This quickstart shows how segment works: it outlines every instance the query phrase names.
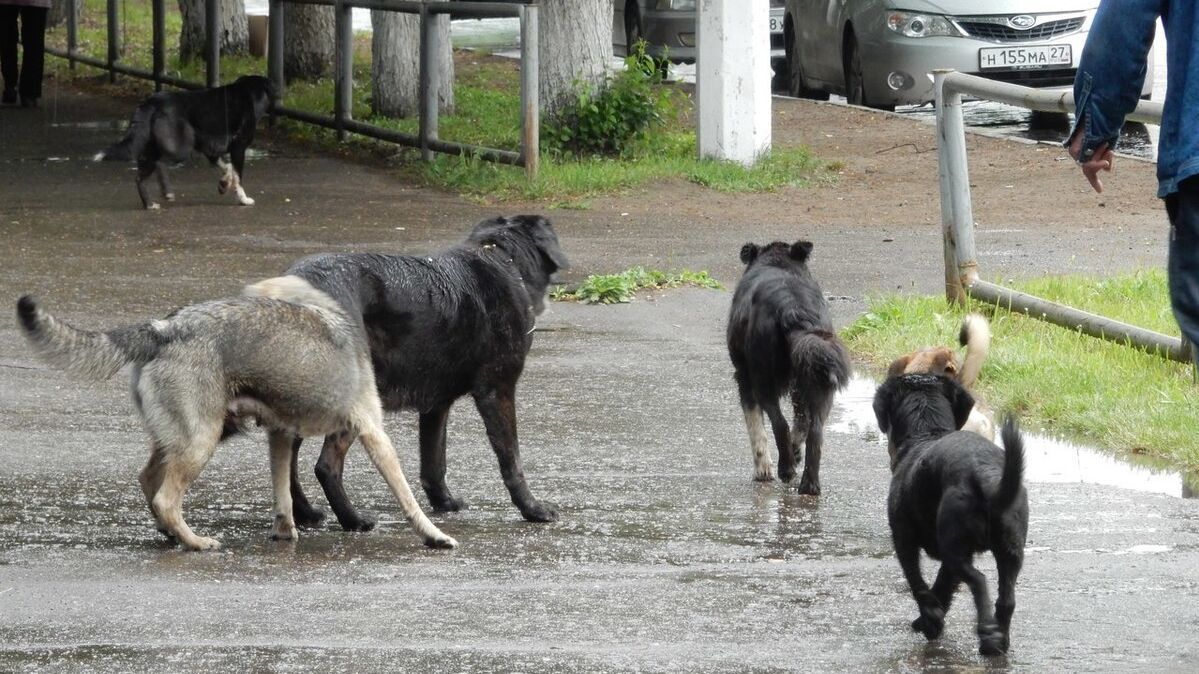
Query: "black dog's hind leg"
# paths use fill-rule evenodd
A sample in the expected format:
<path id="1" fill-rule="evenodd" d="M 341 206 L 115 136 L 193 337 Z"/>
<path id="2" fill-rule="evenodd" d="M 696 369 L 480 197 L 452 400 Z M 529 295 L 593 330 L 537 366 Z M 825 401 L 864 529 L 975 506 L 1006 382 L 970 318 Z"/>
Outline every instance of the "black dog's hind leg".
<path id="1" fill-rule="evenodd" d="M 778 453 L 778 476 L 784 482 L 790 482 L 795 476 L 797 458 L 793 450 L 791 442 L 791 431 L 776 399 L 770 398 L 762 400 L 762 408 L 770 421 Z"/>
<path id="2" fill-rule="evenodd" d="M 742 369 L 738 368 L 735 373 L 739 393 L 740 401 L 751 446 L 751 453 L 754 463 L 754 481 L 773 481 L 773 465 L 770 458 L 767 439 L 764 426 L 762 412 L 747 376 Z"/>
<path id="3" fill-rule="evenodd" d="M 1010 625 L 1015 606 L 1015 584 L 1022 566 L 1022 551 L 1018 550 L 1013 553 L 1000 550 L 995 553 L 998 575 L 998 595 L 995 606 L 996 620 L 1002 635 L 1002 651 L 1006 653 L 1010 644 Z"/>
<path id="4" fill-rule="evenodd" d="M 377 524 L 373 518 L 360 515 L 354 508 L 344 490 L 342 479 L 345 456 L 355 437 L 348 433 L 340 433 L 327 436 L 315 469 L 316 476 L 321 484 L 328 501 L 343 529 L 349 531 L 369 531 Z"/>
<path id="5" fill-rule="evenodd" d="M 484 422 L 490 442 L 499 462 L 502 477 L 513 501 L 526 520 L 533 522 L 552 522 L 559 517 L 553 504 L 539 502 L 533 496 L 527 484 L 521 463 L 517 434 L 514 395 L 514 388 L 507 387 L 502 390 L 481 391 L 473 394 L 477 408 Z"/>
<path id="6" fill-rule="evenodd" d="M 923 578 L 920 567 L 920 549 L 913 539 L 892 523 L 892 536 L 897 558 L 907 581 L 911 592 L 918 606 L 920 617 L 912 623 L 912 627 L 921 631 L 927 639 L 932 640 L 939 636 L 944 623 L 944 610 L 935 595 L 928 587 Z"/>
<path id="7" fill-rule="evenodd" d="M 297 436 L 293 439 L 291 459 L 290 488 L 293 506 L 293 518 L 297 526 L 304 527 L 314 527 L 320 524 L 325 516 L 323 512 L 313 507 L 304 493 L 298 478 L 297 466 L 299 451 L 303 439 Z"/>
<path id="8" fill-rule="evenodd" d="M 942 565 L 931 589 L 933 595 L 940 604 L 942 612 L 942 620 L 938 621 L 923 615 L 914 620 L 911 626 L 913 630 L 924 634 L 931 639 L 939 637 L 944 627 L 943 617 L 949 610 L 953 596 L 961 582 L 946 566 Z"/>
<path id="9" fill-rule="evenodd" d="M 144 208 L 148 210 L 155 210 L 160 208 L 160 204 L 152 200 L 145 183 L 158 169 L 158 163 L 152 160 L 139 158 L 137 168 L 136 187 Z"/>
<path id="10" fill-rule="evenodd" d="M 831 412 L 833 397 L 831 393 L 821 395 L 808 407 L 804 468 L 798 488 L 800 494 L 819 495 L 821 491 L 819 472 L 821 459 L 824 427 L 828 416 Z M 799 433 L 798 429 L 794 432 Z"/>
<path id="11" fill-rule="evenodd" d="M 166 172 L 167 168 L 166 162 L 159 160 L 156 164 L 156 171 L 161 195 L 166 202 L 175 201 L 175 195 L 171 186 Z"/>
<path id="12" fill-rule="evenodd" d="M 979 639 L 979 653 L 990 656 L 1003 654 L 1003 635 L 992 612 L 992 608 L 984 575 L 971 564 L 971 554 L 959 555 L 956 550 L 967 550 L 969 545 L 960 547 L 951 542 L 948 546 L 942 546 L 943 558 L 942 563 L 963 580 L 973 595 L 977 613 L 977 623 L 976 628 Z"/>
<path id="13" fill-rule="evenodd" d="M 254 205 L 255 201 L 247 195 L 241 182 L 244 174 L 245 153 L 246 148 L 239 143 L 235 142 L 230 148 L 229 154 L 231 165 L 226 170 L 226 175 L 230 181 L 229 187 L 233 189 L 240 204 L 248 206 Z"/>
<path id="14" fill-rule="evenodd" d="M 450 407 L 446 406 L 419 415 L 419 440 L 421 460 L 421 484 L 434 511 L 458 511 L 466 504 L 452 495 L 445 480 L 446 468 L 446 428 Z"/>

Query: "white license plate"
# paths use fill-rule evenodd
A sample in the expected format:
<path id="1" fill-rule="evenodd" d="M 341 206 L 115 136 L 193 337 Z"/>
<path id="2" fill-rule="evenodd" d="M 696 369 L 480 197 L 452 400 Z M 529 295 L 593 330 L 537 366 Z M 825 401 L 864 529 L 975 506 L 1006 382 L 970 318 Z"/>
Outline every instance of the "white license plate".
<path id="1" fill-rule="evenodd" d="M 1059 45 L 1050 45 L 992 48 L 980 48 L 979 53 L 979 62 L 980 70 L 1001 69 L 1026 69 L 1047 68 L 1072 65 L 1072 48 L 1068 43 Z"/>
<path id="2" fill-rule="evenodd" d="M 780 33 L 783 31 L 784 21 L 784 16 L 780 14 L 778 15 L 771 15 L 769 19 L 770 33 Z"/>

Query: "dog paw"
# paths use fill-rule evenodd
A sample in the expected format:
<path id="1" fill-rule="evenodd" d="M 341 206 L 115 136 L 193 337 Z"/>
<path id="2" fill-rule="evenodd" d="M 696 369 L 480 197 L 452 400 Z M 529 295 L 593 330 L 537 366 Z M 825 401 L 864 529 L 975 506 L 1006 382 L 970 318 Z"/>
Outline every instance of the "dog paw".
<path id="1" fill-rule="evenodd" d="M 221 546 L 220 542 L 216 539 L 205 537 L 195 537 L 193 540 L 183 543 L 183 547 L 189 550 L 196 551 L 213 551 L 218 550 Z"/>
<path id="2" fill-rule="evenodd" d="M 226 194 L 230 186 L 230 181 L 222 179 L 218 183 L 218 194 L 222 195 Z"/>
<path id="3" fill-rule="evenodd" d="M 923 614 L 913 621 L 911 625 L 912 630 L 923 634 L 929 640 L 934 640 L 938 638 L 943 631 L 944 625 L 944 613 L 939 609 L 935 609 Z"/>
<path id="4" fill-rule="evenodd" d="M 430 498 L 431 509 L 435 512 L 456 512 L 466 508 L 466 501 L 450 496 L 447 496 L 435 499 Z"/>
<path id="5" fill-rule="evenodd" d="M 979 653 L 985 656 L 995 656 L 1004 654 L 1007 650 L 1007 645 L 1005 635 L 994 625 L 979 628 Z"/>
<path id="6" fill-rule="evenodd" d="M 305 528 L 313 528 L 319 526 L 324 520 L 326 516 L 324 512 L 315 508 L 309 507 L 305 509 L 293 509 L 293 516 L 297 526 Z"/>
<path id="7" fill-rule="evenodd" d="M 252 206 L 255 204 L 255 200 L 243 194 L 239 193 L 237 196 L 240 204 L 244 206 Z"/>
<path id="8" fill-rule="evenodd" d="M 767 465 L 765 466 L 756 466 L 753 478 L 754 481 L 763 482 L 768 482 L 773 481 L 774 478 L 772 466 Z"/>
<path id="9" fill-rule="evenodd" d="M 173 192 L 167 192 L 163 194 L 163 197 L 166 201 L 171 202 L 175 201 L 176 197 Z"/>
<path id="10" fill-rule="evenodd" d="M 340 523 L 344 531 L 352 531 L 367 532 L 372 530 L 376 525 L 376 519 L 370 516 L 361 516 L 351 519 L 341 520 Z"/>
<path id="11" fill-rule="evenodd" d="M 523 518 L 530 522 L 546 523 L 556 521 L 558 517 L 557 507 L 552 504 L 543 502 L 535 502 L 530 505 L 522 508 L 521 510 Z"/>
<path id="12" fill-rule="evenodd" d="M 276 515 L 275 517 L 270 536 L 271 540 L 289 541 L 298 539 L 297 531 L 293 521 L 282 515 Z"/>
<path id="13" fill-rule="evenodd" d="M 785 483 L 790 483 L 794 479 L 796 474 L 794 468 L 789 470 L 784 467 L 780 466 L 778 473 L 779 480 Z"/>
<path id="14" fill-rule="evenodd" d="M 441 536 L 428 538 L 425 541 L 425 546 L 436 549 L 453 549 L 458 547 L 458 542 L 453 538 L 447 535 L 442 534 Z"/>
<path id="15" fill-rule="evenodd" d="M 145 205 L 145 210 L 157 210 L 161 209 L 161 205 L 156 202 L 150 202 Z"/>
<path id="16" fill-rule="evenodd" d="M 806 474 L 801 480 L 797 490 L 799 494 L 818 496 L 821 494 L 821 488 L 818 482 L 809 478 Z"/>

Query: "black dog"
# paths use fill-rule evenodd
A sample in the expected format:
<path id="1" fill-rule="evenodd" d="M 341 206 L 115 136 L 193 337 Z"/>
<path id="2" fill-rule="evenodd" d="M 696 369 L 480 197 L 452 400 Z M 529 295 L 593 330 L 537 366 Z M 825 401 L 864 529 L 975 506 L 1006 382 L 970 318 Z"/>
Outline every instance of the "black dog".
<path id="1" fill-rule="evenodd" d="M 734 293 L 726 337 L 755 461 L 755 480 L 771 481 L 772 469 L 762 416 L 764 410 L 771 422 L 779 454 L 779 477 L 785 481 L 793 480 L 799 453 L 806 448 L 804 469 L 798 490 L 801 494 L 820 494 L 819 467 L 824 426 L 836 392 L 848 383 L 851 368 L 845 347 L 834 334 L 823 293 L 805 264 L 814 245 L 808 241 L 798 241 L 791 245 L 777 241 L 762 247 L 747 242 L 740 251 L 740 259 L 748 266 Z M 779 398 L 789 390 L 794 414 L 794 436 L 779 408 Z"/>
<path id="2" fill-rule="evenodd" d="M 1026 492 L 1022 485 L 1024 458 L 1022 439 L 1015 420 L 1009 417 L 1001 429 L 1005 450 L 975 433 L 960 430 L 974 406 L 974 399 L 954 380 L 941 376 L 914 374 L 890 378 L 877 390 L 873 405 L 880 428 L 897 448 L 889 496 L 888 513 L 896 555 L 921 613 L 911 626 L 931 640 L 939 636 L 953 595 L 960 582 L 966 582 L 975 600 L 980 653 L 993 656 L 1008 650 L 1010 625 L 1015 605 L 1015 584 L 1022 565 L 1029 516 Z M 971 563 L 975 554 L 989 549 L 995 558 L 999 580 L 998 598 L 992 615 L 985 578 Z M 931 591 L 924 581 L 920 568 L 920 549 L 942 562 Z"/>
<path id="3" fill-rule="evenodd" d="M 254 139 L 257 123 L 273 106 L 277 97 L 274 87 L 267 78 L 259 76 L 242 76 L 230 85 L 200 91 L 160 92 L 146 99 L 135 110 L 124 138 L 96 155 L 94 160 L 137 161 L 138 171 L 136 186 L 145 209 L 156 209 L 160 207 L 149 195 L 144 182 L 156 173 L 163 198 L 172 202 L 174 195 L 166 175 L 166 164 L 184 161 L 194 149 L 223 171 L 217 189 L 222 195 L 232 188 L 242 205 L 253 205 L 254 200 L 247 196 L 241 184 L 246 151 Z"/>
<path id="4" fill-rule="evenodd" d="M 465 241 L 433 257 L 369 254 L 326 254 L 303 259 L 287 270 L 328 294 L 364 323 L 382 404 L 388 410 L 412 409 L 418 412 L 422 485 L 435 511 L 456 511 L 465 505 L 452 495 L 445 481 L 446 426 L 451 405 L 459 398 L 470 393 L 481 416 L 511 498 L 527 521 L 548 522 L 558 518 L 554 506 L 537 501 L 527 486 L 520 459 L 515 418 L 515 389 L 532 342 L 535 317 L 545 309 L 546 292 L 552 274 L 568 265 L 550 221 L 536 215 L 485 220 L 476 225 Z M 375 523 L 359 515 L 350 503 L 342 485 L 343 460 L 354 437 L 337 435 L 327 437 L 315 472 L 343 529 L 368 531 Z M 311 524 L 320 519 L 320 513 L 311 508 L 295 480 L 293 452 L 293 495 L 296 520 Z M 292 447 L 298 453 L 298 437 Z"/>

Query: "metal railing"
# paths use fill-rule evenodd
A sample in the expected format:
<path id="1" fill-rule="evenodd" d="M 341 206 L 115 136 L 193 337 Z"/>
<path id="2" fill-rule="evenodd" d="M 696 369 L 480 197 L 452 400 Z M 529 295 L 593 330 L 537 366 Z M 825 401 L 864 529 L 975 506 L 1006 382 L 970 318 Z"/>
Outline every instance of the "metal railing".
<path id="1" fill-rule="evenodd" d="M 349 132 L 421 150 L 423 160 L 430 161 L 434 152 L 477 157 L 487 161 L 523 166 L 531 179 L 539 169 L 540 104 L 539 100 L 538 21 L 539 0 L 506 0 L 502 2 L 430 2 L 426 0 L 269 0 L 267 74 L 280 93 L 284 94 L 283 59 L 285 4 L 327 5 L 335 9 L 334 116 L 327 116 L 278 105 L 272 112 L 295 120 L 335 130 L 342 141 Z M 520 67 L 521 147 L 518 152 L 439 139 L 438 80 L 443 50 L 441 28 L 451 13 L 456 17 L 469 18 L 517 17 L 520 22 Z M 415 136 L 352 119 L 353 41 L 351 13 L 354 8 L 415 14 L 420 17 L 419 130 Z M 115 81 L 117 74 L 154 81 L 156 91 L 167 85 L 184 89 L 210 88 L 220 85 L 219 0 L 206 0 L 205 33 L 206 83 L 194 82 L 166 75 L 165 51 L 165 0 L 151 0 L 153 67 L 151 71 L 121 63 L 118 0 L 107 0 L 107 58 L 102 60 L 79 52 L 75 5 L 83 0 L 66 0 L 71 6 L 67 14 L 67 49 L 47 48 L 47 53 L 67 59 L 73 69 L 77 62 L 109 71 L 109 81 Z"/>
<path id="2" fill-rule="evenodd" d="M 1000 306 L 1099 338 L 1130 344 L 1181 362 L 1192 362 L 1192 348 L 1182 340 L 1020 292 L 980 279 L 974 237 L 974 227 L 962 113 L 962 94 L 1044 112 L 1075 112 L 1072 92 L 1049 92 L 991 80 L 949 70 L 934 71 L 935 83 L 940 197 L 943 229 L 946 297 L 950 302 L 961 303 L 969 297 Z M 1128 119 L 1136 122 L 1161 124 L 1162 103 L 1142 101 Z"/>

